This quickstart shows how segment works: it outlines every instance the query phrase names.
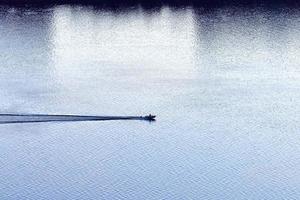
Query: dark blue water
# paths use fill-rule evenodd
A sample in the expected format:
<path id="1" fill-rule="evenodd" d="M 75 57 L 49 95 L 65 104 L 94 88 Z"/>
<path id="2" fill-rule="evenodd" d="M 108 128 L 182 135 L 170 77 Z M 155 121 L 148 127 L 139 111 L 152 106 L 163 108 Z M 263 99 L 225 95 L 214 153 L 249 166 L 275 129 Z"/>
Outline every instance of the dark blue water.
<path id="1" fill-rule="evenodd" d="M 0 113 L 31 113 L 97 115 L 145 115 L 150 113 L 158 115 L 155 123 L 142 121 L 70 122 L 19 124 L 0 124 L 0 199 L 184 199 L 297 199 L 300 195 L 300 113 L 300 13 L 297 9 L 237 8 L 232 7 L 213 9 L 164 7 L 149 9 L 137 7 L 116 10 L 90 7 L 68 5 L 45 8 L 34 8 L 0 7 Z"/>

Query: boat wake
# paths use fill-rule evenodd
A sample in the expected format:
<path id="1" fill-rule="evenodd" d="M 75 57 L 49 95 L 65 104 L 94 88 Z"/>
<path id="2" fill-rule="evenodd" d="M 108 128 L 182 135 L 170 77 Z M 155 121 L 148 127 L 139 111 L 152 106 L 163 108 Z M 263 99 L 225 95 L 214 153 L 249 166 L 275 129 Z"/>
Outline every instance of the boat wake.
<path id="1" fill-rule="evenodd" d="M 58 115 L 38 114 L 0 114 L 0 124 L 19 123 L 31 123 L 52 122 L 66 122 L 87 121 L 97 121 L 118 120 L 138 120 L 155 121 L 155 116 L 151 115 L 152 114 L 145 116 L 96 116 L 74 115 Z"/>

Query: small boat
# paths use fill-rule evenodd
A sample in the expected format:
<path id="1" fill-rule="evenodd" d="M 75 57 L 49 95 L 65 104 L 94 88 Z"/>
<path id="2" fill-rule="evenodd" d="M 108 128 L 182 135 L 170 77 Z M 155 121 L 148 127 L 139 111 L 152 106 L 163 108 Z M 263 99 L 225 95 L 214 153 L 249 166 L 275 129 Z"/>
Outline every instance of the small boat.
<path id="1" fill-rule="evenodd" d="M 157 116 L 153 115 L 149 114 L 150 115 L 144 116 L 145 121 L 146 120 L 151 121 L 155 121 L 155 117 Z"/>

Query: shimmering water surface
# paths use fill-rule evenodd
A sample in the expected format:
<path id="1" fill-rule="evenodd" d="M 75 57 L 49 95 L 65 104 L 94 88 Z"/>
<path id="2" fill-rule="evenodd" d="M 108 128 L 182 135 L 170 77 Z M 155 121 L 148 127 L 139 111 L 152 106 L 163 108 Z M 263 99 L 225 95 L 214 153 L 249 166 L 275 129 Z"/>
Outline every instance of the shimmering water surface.
<path id="1" fill-rule="evenodd" d="M 138 6 L 116 9 L 64 5 L 44 8 L 18 7 L 0 7 L 0 113 L 31 113 L 97 115 L 145 115 L 151 113 L 157 115 L 157 121 L 153 123 L 142 121 L 72 122 L 20 124 L 0 124 L 0 199 L 172 199 L 298 199 L 300 195 L 300 92 L 300 10 L 291 8 L 225 8 L 211 9 L 186 7 L 180 8 L 165 7 L 146 9 Z"/>

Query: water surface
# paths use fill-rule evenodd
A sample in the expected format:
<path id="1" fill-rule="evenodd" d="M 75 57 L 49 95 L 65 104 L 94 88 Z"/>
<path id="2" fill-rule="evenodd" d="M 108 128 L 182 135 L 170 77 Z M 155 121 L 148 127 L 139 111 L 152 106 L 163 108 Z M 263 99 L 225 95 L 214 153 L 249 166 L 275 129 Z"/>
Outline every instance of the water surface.
<path id="1" fill-rule="evenodd" d="M 0 6 L 0 113 L 74 114 L 87 115 L 145 115 L 150 113 L 158 115 L 155 123 L 140 121 L 73 122 L 61 123 L 0 124 L 0 199 L 206 199 L 297 199 L 300 195 L 300 134 L 300 92 L 300 11 L 290 8 L 238 8 L 232 7 L 212 9 L 185 7 L 162 7 L 146 9 L 138 6 L 118 9 L 67 5 L 43 8 Z"/>

